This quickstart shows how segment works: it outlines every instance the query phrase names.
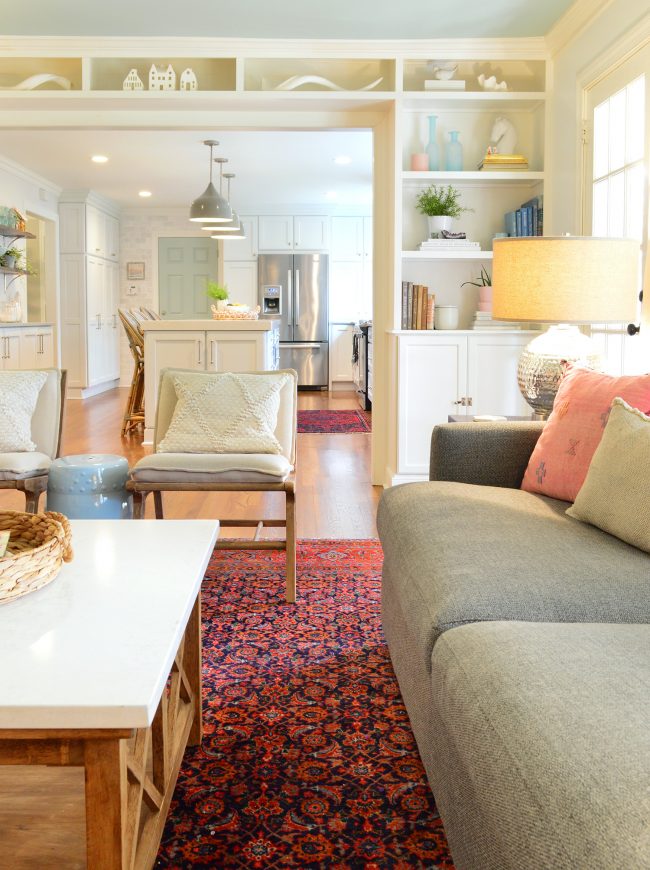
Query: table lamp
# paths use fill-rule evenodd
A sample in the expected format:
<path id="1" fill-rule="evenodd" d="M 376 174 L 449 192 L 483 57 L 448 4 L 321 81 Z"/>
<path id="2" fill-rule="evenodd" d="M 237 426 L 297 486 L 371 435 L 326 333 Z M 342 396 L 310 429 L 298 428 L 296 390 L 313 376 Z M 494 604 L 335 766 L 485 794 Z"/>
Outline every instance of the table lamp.
<path id="1" fill-rule="evenodd" d="M 503 320 L 555 324 L 530 342 L 521 355 L 518 368 L 518 383 L 523 396 L 532 408 L 536 419 L 545 419 L 551 411 L 566 361 L 596 369 L 600 368 L 601 360 L 597 346 L 576 325 L 635 320 L 639 278 L 639 241 L 628 239 L 564 236 L 560 237 L 524 237 L 495 239 L 493 245 L 493 318 Z"/>

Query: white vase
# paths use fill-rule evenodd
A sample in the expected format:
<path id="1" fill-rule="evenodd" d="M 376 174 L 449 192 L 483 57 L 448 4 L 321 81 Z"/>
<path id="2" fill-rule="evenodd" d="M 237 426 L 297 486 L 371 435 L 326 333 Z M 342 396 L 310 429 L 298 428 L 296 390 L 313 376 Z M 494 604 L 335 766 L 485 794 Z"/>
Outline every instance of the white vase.
<path id="1" fill-rule="evenodd" d="M 227 300 L 221 299 L 217 300 L 216 301 L 216 309 L 219 311 L 225 311 L 227 307 Z"/>
<path id="2" fill-rule="evenodd" d="M 451 231 L 453 220 L 453 218 L 449 216 L 429 216 L 427 218 L 430 238 L 437 238 L 442 230 Z"/>

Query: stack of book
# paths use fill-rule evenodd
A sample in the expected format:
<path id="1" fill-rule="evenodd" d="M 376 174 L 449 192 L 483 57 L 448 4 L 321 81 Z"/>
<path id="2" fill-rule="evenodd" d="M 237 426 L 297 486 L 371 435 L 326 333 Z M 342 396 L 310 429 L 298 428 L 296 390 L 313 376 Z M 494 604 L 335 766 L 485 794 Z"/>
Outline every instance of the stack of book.
<path id="1" fill-rule="evenodd" d="M 481 311 L 477 311 L 474 318 L 473 327 L 474 330 L 504 330 L 521 329 L 520 323 L 511 322 L 500 320 L 492 320 L 492 312 Z"/>
<path id="2" fill-rule="evenodd" d="M 440 90 L 444 91 L 453 90 L 465 90 L 466 84 L 465 80 L 458 80 L 454 79 L 448 80 L 426 79 L 424 82 L 424 89 L 428 91 L 433 90 Z"/>
<path id="3" fill-rule="evenodd" d="M 512 237 L 531 236 L 543 236 L 543 196 L 537 196 L 523 203 L 519 209 L 506 213 L 504 217 L 504 227 L 507 234 Z"/>
<path id="4" fill-rule="evenodd" d="M 523 155 L 517 154 L 502 154 L 495 153 L 491 154 L 486 154 L 478 165 L 479 171 L 528 171 L 528 161 Z"/>
<path id="5" fill-rule="evenodd" d="M 428 287 L 403 280 L 402 285 L 402 306 L 401 329 L 432 330 L 434 326 L 435 295 L 429 292 Z"/>
<path id="6" fill-rule="evenodd" d="M 420 243 L 419 248 L 420 251 L 438 251 L 442 252 L 457 251 L 462 251 L 466 252 L 472 250 L 480 250 L 480 244 L 466 239 L 461 239 L 431 238 Z"/>

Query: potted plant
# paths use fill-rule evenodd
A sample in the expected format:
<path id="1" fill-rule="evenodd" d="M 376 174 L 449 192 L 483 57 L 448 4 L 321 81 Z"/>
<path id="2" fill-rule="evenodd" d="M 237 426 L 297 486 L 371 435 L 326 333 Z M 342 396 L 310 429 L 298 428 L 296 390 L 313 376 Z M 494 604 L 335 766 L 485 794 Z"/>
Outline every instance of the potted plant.
<path id="1" fill-rule="evenodd" d="M 483 265 L 479 276 L 476 281 L 465 281 L 461 286 L 471 285 L 479 288 L 479 311 L 491 311 L 492 301 L 492 281 L 491 276 Z"/>
<path id="2" fill-rule="evenodd" d="M 477 281 L 469 281 L 463 282 L 462 286 L 470 285 L 481 288 L 482 287 L 492 287 L 492 280 L 484 265 L 483 267 L 482 265 L 480 275 Z"/>
<path id="3" fill-rule="evenodd" d="M 460 192 L 450 185 L 442 186 L 431 185 L 419 193 L 416 202 L 416 207 L 420 213 L 427 216 L 430 236 L 435 237 L 443 230 L 450 231 L 452 224 L 452 220 L 459 218 L 462 213 L 474 210 L 460 206 Z"/>
<path id="4" fill-rule="evenodd" d="M 5 251 L 0 260 L 4 268 L 12 270 L 21 268 L 20 264 L 23 256 L 23 251 L 15 247 L 10 247 Z"/>
<path id="5" fill-rule="evenodd" d="M 222 310 L 226 308 L 228 296 L 229 296 L 228 290 L 226 285 L 222 285 L 217 282 L 209 281 L 208 280 L 206 290 L 206 295 L 215 300 L 217 310 Z"/>

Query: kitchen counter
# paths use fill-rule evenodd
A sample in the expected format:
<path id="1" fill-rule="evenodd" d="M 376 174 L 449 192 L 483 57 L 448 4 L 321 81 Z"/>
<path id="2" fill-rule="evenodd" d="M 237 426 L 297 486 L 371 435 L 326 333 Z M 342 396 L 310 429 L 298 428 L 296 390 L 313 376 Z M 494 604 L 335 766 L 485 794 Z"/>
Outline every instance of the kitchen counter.
<path id="1" fill-rule="evenodd" d="M 233 332 L 268 331 L 279 327 L 279 319 L 238 320 L 222 319 L 210 319 L 196 320 L 160 320 L 144 321 L 141 325 L 143 332 L 176 331 L 228 331 Z"/>
<path id="2" fill-rule="evenodd" d="M 7 328 L 50 328 L 54 325 L 49 322 L 4 322 L 0 321 L 0 328 L 4 329 Z"/>

